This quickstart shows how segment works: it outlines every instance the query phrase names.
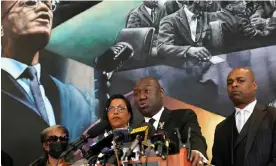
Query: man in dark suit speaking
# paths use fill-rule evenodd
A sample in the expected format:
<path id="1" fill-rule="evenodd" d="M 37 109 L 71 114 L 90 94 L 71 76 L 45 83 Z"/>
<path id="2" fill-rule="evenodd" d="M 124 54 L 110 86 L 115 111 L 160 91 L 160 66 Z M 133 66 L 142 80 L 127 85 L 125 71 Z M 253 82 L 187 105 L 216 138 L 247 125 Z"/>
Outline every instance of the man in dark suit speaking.
<path id="1" fill-rule="evenodd" d="M 49 41 L 52 27 L 53 17 L 53 11 L 56 5 L 49 1 L 1 1 L 1 34 L 2 46 L 1 69 L 1 98 L 2 105 L 1 110 L 2 120 L 1 118 L 2 130 L 2 150 L 9 154 L 13 160 L 15 165 L 29 165 L 33 160 L 41 155 L 41 145 L 38 136 L 43 129 L 56 124 L 63 124 L 69 131 L 72 139 L 79 135 L 96 119 L 92 105 L 93 99 L 86 93 L 71 85 L 61 83 L 60 81 L 48 74 L 39 62 L 39 51 L 43 49 Z"/>
<path id="2" fill-rule="evenodd" d="M 247 68 L 236 68 L 230 72 L 227 78 L 227 88 L 229 96 L 235 106 L 235 112 L 219 124 L 216 127 L 214 140 L 212 165 L 220 166 L 276 166 L 276 109 L 268 106 L 267 107 L 257 103 L 256 96 L 257 84 L 253 72 Z"/>
<path id="3" fill-rule="evenodd" d="M 196 115 L 192 110 L 186 109 L 173 110 L 169 110 L 163 106 L 163 102 L 162 100 L 164 95 L 164 91 L 161 87 L 159 83 L 155 78 L 150 77 L 146 77 L 141 79 L 136 85 L 134 91 L 134 100 L 135 104 L 144 117 L 145 122 L 153 123 L 154 129 L 160 129 L 165 131 L 170 139 L 176 142 L 173 131 L 174 128 L 179 128 L 182 137 L 182 141 L 186 142 L 187 137 L 188 127 L 191 127 L 191 149 L 192 147 L 191 160 L 194 165 L 199 166 L 206 162 L 206 158 L 203 156 L 207 156 L 206 153 L 207 147 L 205 139 L 201 133 L 201 129 L 198 123 Z"/>

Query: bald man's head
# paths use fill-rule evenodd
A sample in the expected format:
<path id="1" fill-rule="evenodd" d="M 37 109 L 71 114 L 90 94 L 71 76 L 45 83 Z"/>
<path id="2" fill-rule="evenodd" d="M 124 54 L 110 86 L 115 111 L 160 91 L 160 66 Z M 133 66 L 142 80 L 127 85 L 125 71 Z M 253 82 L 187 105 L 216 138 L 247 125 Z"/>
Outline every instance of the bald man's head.
<path id="1" fill-rule="evenodd" d="M 157 113 L 158 112 L 159 112 L 163 105 L 163 101 L 164 91 L 162 87 L 160 85 L 158 81 L 158 80 L 153 77 L 144 77 L 139 80 L 134 89 L 134 100 L 135 104 L 142 114 L 146 117 L 151 117 Z"/>
<path id="2" fill-rule="evenodd" d="M 250 103 L 255 100 L 256 96 L 257 85 L 256 83 L 254 74 L 252 70 L 248 68 L 234 68 L 229 74 L 227 78 L 227 86 L 228 94 L 230 98 L 236 107 L 244 107 Z"/>

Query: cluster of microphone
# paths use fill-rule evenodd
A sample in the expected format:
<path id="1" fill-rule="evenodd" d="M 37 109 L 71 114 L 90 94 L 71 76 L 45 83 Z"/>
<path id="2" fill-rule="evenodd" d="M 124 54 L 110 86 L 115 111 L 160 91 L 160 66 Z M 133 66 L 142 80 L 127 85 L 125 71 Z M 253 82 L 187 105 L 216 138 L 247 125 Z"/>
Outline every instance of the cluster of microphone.
<path id="1" fill-rule="evenodd" d="M 91 145 L 89 150 L 84 152 L 83 157 L 87 160 L 89 164 L 101 164 L 103 165 L 107 163 L 118 165 L 119 161 L 123 162 L 127 162 L 130 160 L 134 161 L 138 161 L 140 157 L 144 156 L 147 157 L 154 156 L 158 156 L 165 160 L 168 155 L 171 147 L 171 143 L 167 135 L 164 131 L 156 131 L 153 125 L 146 123 L 141 124 L 139 127 L 132 129 L 119 129 L 107 131 L 108 126 L 109 126 L 107 121 L 101 121 L 89 129 L 86 135 L 81 136 L 69 145 L 68 149 L 61 154 L 60 159 L 66 157 L 70 152 L 75 151 L 82 148 L 83 145 L 87 143 L 89 138 L 94 138 L 103 135 L 96 142 Z M 178 130 L 176 128 L 175 132 L 180 142 L 179 146 L 182 146 L 181 137 Z"/>

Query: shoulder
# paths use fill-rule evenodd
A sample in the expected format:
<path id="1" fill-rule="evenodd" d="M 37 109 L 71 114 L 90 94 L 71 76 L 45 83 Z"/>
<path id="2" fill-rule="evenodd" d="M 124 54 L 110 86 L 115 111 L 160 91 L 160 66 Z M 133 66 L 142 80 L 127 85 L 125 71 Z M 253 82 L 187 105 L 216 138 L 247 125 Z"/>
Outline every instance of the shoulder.
<path id="1" fill-rule="evenodd" d="M 64 83 L 59 80 L 56 78 L 52 76 L 50 76 L 51 78 L 54 82 L 59 90 L 59 91 L 64 92 L 68 92 L 69 90 L 71 94 L 73 91 L 77 93 L 79 92 L 78 88 L 77 88 L 73 85 L 68 83 Z"/>
<path id="2" fill-rule="evenodd" d="M 195 116 L 196 118 L 196 113 L 194 111 L 190 109 L 178 109 L 174 110 L 169 110 L 171 111 L 171 115 L 175 117 L 182 118 L 187 118 L 188 116 L 190 117 Z"/>
<path id="3" fill-rule="evenodd" d="M 132 10 L 130 13 L 133 14 L 137 14 L 142 12 L 143 10 L 142 9 L 144 8 L 143 4 L 133 9 Z"/>
<path id="4" fill-rule="evenodd" d="M 172 21 L 180 17 L 179 15 L 179 11 L 176 12 L 171 14 L 170 14 L 162 18 L 164 19 L 161 20 L 168 21 Z"/>
<path id="5" fill-rule="evenodd" d="M 87 104 L 90 106 L 88 107 L 95 106 L 98 104 L 98 101 L 89 93 L 79 88 L 78 88 L 71 84 L 65 83 L 63 83 L 57 79 L 51 76 L 52 79 L 56 85 L 59 92 L 59 94 L 62 100 L 63 101 L 68 102 L 66 103 L 71 102 L 78 103 Z"/>
<path id="6" fill-rule="evenodd" d="M 226 128 L 231 127 L 231 126 L 233 123 L 234 118 L 235 120 L 234 115 L 233 113 L 232 115 L 231 115 L 227 117 L 226 118 L 226 119 L 222 121 L 217 125 L 215 131 L 216 129 L 216 132 L 224 131 Z"/>
<path id="7" fill-rule="evenodd" d="M 276 108 L 270 106 L 266 106 L 266 109 L 269 116 L 270 117 L 274 119 L 276 119 Z"/>

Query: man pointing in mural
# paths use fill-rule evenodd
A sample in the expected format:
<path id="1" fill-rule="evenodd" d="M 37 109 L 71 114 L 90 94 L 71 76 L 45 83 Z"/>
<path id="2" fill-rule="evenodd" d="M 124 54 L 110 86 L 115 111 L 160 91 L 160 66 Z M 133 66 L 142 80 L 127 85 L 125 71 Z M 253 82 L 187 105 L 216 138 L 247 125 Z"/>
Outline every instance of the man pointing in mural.
<path id="1" fill-rule="evenodd" d="M 13 160 L 15 165 L 27 165 L 41 154 L 40 150 L 40 140 L 36 137 L 43 129 L 56 124 L 61 124 L 67 128 L 72 135 L 73 138 L 82 133 L 96 118 L 92 109 L 93 101 L 88 94 L 71 85 L 64 84 L 55 78 L 49 75 L 39 61 L 40 56 L 39 51 L 43 49 L 48 43 L 50 38 L 53 20 L 53 11 L 56 7 L 55 2 L 49 1 L 1 1 L 1 33 L 2 45 L 1 72 L 2 76 L 1 81 L 2 106 L 1 110 L 2 118 L 2 151 L 6 152 Z M 23 154 L 21 152 L 29 152 Z"/>

